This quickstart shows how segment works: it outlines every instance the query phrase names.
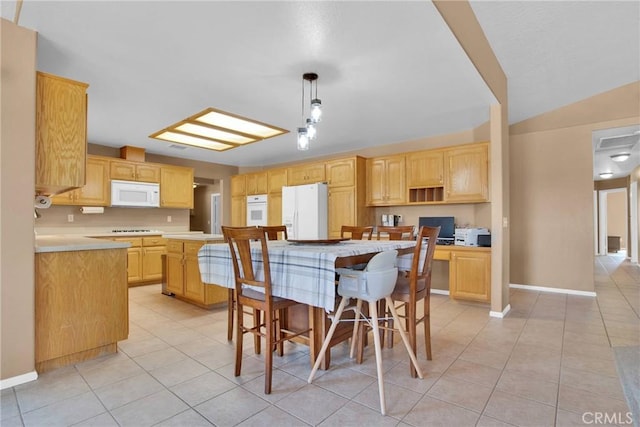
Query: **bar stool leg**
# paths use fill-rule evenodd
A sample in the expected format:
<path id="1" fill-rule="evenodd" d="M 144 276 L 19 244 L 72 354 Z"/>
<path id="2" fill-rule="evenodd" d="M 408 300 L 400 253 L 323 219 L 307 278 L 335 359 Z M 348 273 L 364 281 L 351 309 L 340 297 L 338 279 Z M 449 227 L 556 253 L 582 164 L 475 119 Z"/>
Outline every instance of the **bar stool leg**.
<path id="1" fill-rule="evenodd" d="M 350 351 L 350 358 L 354 357 L 357 339 L 359 325 L 359 321 L 362 305 L 362 300 L 358 299 L 356 303 L 356 306 L 354 318 L 354 326 L 353 330 Z"/>
<path id="2" fill-rule="evenodd" d="M 377 301 L 369 301 L 369 307 L 372 326 L 373 330 L 373 334 L 375 351 L 379 393 L 381 415 L 386 415 L 386 408 L 384 390 L 381 347 L 381 342 L 377 311 Z"/>
<path id="3" fill-rule="evenodd" d="M 418 365 L 417 359 L 411 347 L 411 344 L 402 324 L 399 319 L 395 308 L 393 302 L 389 296 L 386 297 L 387 304 L 391 312 L 393 318 L 395 322 L 398 326 L 398 330 L 401 336 L 403 342 L 406 348 L 418 376 L 422 379 L 423 375 Z"/>
<path id="4" fill-rule="evenodd" d="M 347 297 L 343 297 L 335 314 L 334 319 L 327 334 L 324 340 L 321 348 L 308 379 L 308 383 L 311 383 L 319 367 L 323 360 L 331 339 L 336 329 L 341 317 L 345 307 L 349 300 Z"/>

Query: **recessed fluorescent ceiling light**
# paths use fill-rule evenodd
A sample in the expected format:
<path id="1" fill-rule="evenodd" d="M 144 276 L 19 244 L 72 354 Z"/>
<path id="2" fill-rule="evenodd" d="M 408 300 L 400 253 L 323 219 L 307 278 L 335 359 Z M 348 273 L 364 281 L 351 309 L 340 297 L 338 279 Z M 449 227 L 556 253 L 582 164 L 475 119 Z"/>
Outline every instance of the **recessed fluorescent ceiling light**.
<path id="1" fill-rule="evenodd" d="M 613 175 L 613 173 L 609 172 L 602 172 L 604 173 L 600 173 L 599 176 L 604 179 L 607 179 L 612 177 Z"/>
<path id="2" fill-rule="evenodd" d="M 150 135 L 152 138 L 219 151 L 223 151 L 283 134 L 289 132 L 287 130 L 212 108 L 208 108 L 201 112 Z"/>

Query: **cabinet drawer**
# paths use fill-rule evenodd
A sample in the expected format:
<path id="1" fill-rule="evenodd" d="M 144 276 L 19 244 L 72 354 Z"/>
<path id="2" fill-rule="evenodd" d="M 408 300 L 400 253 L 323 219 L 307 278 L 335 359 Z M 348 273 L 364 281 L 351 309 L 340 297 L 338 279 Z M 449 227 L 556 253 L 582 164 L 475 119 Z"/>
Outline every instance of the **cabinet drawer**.
<path id="1" fill-rule="evenodd" d="M 141 247 L 142 245 L 142 238 L 116 238 L 114 239 L 115 241 L 126 242 L 131 243 L 131 246 L 134 247 Z"/>
<path id="2" fill-rule="evenodd" d="M 143 237 L 142 240 L 142 245 L 145 246 L 163 246 L 167 244 L 167 239 L 157 236 L 155 237 Z"/>
<path id="3" fill-rule="evenodd" d="M 184 250 L 186 255 L 189 256 L 197 256 L 199 249 L 203 246 L 203 242 L 185 242 L 184 246 L 185 246 Z"/>
<path id="4" fill-rule="evenodd" d="M 168 240 L 167 243 L 167 250 L 168 252 L 177 253 L 182 253 L 183 249 L 183 243 L 179 241 L 172 240 Z"/>

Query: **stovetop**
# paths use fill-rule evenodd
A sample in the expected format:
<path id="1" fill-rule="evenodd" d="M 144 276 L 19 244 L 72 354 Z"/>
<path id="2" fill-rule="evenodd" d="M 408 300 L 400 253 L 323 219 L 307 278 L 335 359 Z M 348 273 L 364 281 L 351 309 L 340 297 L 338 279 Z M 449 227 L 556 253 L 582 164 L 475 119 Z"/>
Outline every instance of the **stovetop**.
<path id="1" fill-rule="evenodd" d="M 114 229 L 110 232 L 117 233 L 145 233 L 158 232 L 160 231 L 148 229 Z"/>

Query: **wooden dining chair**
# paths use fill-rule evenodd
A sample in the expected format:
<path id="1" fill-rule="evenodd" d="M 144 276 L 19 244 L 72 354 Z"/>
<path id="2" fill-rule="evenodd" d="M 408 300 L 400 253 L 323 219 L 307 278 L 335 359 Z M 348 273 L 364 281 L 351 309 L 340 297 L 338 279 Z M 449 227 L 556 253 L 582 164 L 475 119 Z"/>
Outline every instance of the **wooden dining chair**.
<path id="1" fill-rule="evenodd" d="M 432 262 L 435 251 L 437 237 L 441 227 L 431 227 L 423 226 L 419 230 L 413 255 L 411 271 L 407 272 L 399 272 L 395 287 L 389 299 L 400 304 L 395 306 L 396 310 L 404 306 L 404 315 L 399 316 L 405 319 L 412 350 L 416 355 L 417 343 L 417 325 L 423 321 L 424 328 L 426 356 L 427 360 L 432 360 L 430 332 L 430 298 Z M 424 314 L 421 318 L 417 318 L 417 303 L 422 299 L 424 306 Z M 412 364 L 410 368 L 412 377 L 416 377 L 416 372 Z M 387 336 L 391 343 L 393 339 L 391 331 Z M 421 259 L 421 254 L 424 251 L 424 258 Z M 425 242 L 427 245 L 425 252 L 424 248 Z M 389 320 L 391 327 L 393 322 Z"/>
<path id="2" fill-rule="evenodd" d="M 356 226 L 351 226 L 343 225 L 341 228 L 341 238 L 349 237 L 354 240 L 371 240 L 373 233 L 373 226 L 364 226 L 360 227 Z M 348 232 L 348 236 L 344 235 Z"/>
<path id="3" fill-rule="evenodd" d="M 301 303 L 272 295 L 272 288 L 269 255 L 265 233 L 262 229 L 254 227 L 230 228 L 225 230 L 226 237 L 229 245 L 235 278 L 236 312 L 237 321 L 236 336 L 235 376 L 239 376 L 241 372 L 243 353 L 243 337 L 246 332 L 266 339 L 265 350 L 265 394 L 271 394 L 273 362 L 273 351 L 282 342 L 302 335 L 312 330 L 292 331 L 284 328 L 279 322 L 285 310 Z M 264 321 L 251 327 L 244 326 L 243 306 L 259 310 L 264 313 Z M 260 241 L 261 255 L 252 254 L 251 241 Z M 261 266 L 264 278 L 259 281 L 257 271 L 254 265 Z"/>
<path id="4" fill-rule="evenodd" d="M 263 226 L 261 227 L 265 234 L 268 240 L 279 240 L 279 234 L 283 235 L 283 240 L 288 240 L 287 229 L 285 225 L 279 225 L 277 226 Z"/>
<path id="5" fill-rule="evenodd" d="M 412 240 L 414 231 L 414 226 L 377 226 L 377 240 L 381 240 L 381 234 L 387 234 L 389 240 Z"/>

